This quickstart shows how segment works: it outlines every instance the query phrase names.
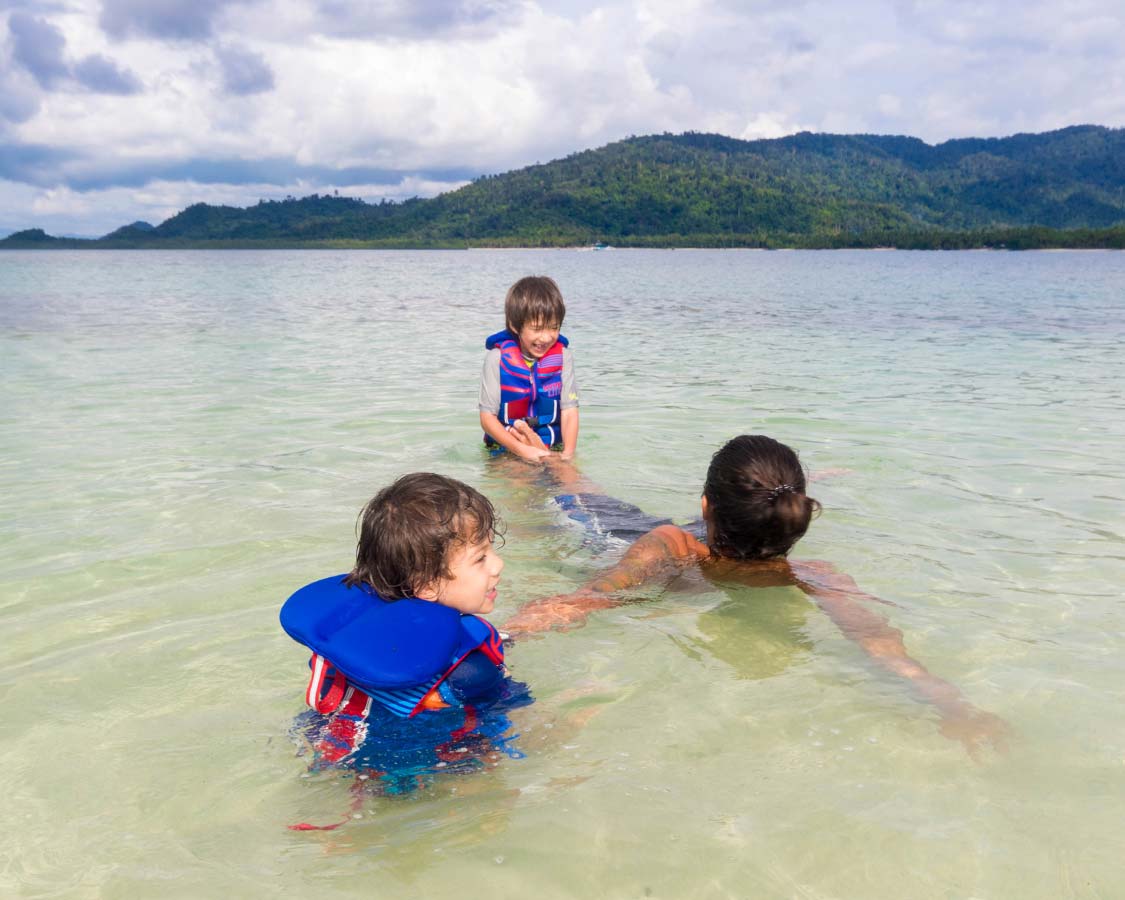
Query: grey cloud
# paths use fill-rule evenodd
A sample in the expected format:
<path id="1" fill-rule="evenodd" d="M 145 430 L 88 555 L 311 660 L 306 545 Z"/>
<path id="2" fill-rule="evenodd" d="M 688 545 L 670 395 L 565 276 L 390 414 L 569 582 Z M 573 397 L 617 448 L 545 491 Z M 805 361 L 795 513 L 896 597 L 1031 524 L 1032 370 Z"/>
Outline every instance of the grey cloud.
<path id="1" fill-rule="evenodd" d="M 727 10 L 728 14 L 732 14 L 742 17 L 751 22 L 763 14 L 775 14 L 782 8 L 787 12 L 796 12 L 815 4 L 817 0 L 793 0 L 783 5 L 778 3 L 774 0 L 715 0 L 714 5 L 718 8 Z M 859 2 L 849 7 L 849 12 L 855 7 L 862 7 L 866 5 L 873 8 L 881 7 L 883 0 L 859 0 Z"/>
<path id="2" fill-rule="evenodd" d="M 29 72 L 45 88 L 49 88 L 57 81 L 70 75 L 64 56 L 66 40 L 60 29 L 43 19 L 17 12 L 9 16 L 8 27 L 12 38 L 13 58 Z"/>
<path id="3" fill-rule="evenodd" d="M 171 161 L 160 159 L 121 161 L 113 157 L 82 155 L 50 146 L 0 142 L 0 178 L 45 188 L 63 185 L 77 191 L 103 190 L 118 187 L 141 187 L 156 181 L 225 185 L 270 185 L 285 186 L 300 183 L 312 190 L 350 184 L 398 184 L 413 177 L 429 181 L 454 182 L 468 181 L 480 174 L 478 170 L 451 167 L 415 170 L 397 170 L 365 166 L 337 168 L 321 165 L 303 165 L 288 157 L 270 157 L 258 159 L 213 159 L 199 158 Z"/>
<path id="4" fill-rule="evenodd" d="M 54 186 L 61 182 L 56 176 L 64 165 L 76 157 L 73 153 L 44 145 L 13 143 L 0 143 L 0 179 L 41 186 Z"/>
<path id="5" fill-rule="evenodd" d="M 910 32 L 940 46 L 998 51 L 1013 50 L 1023 55 L 1045 52 L 1053 42 L 1055 29 L 1078 17 L 1078 12 L 1060 5 L 1044 19 L 1040 14 L 1054 5 L 1034 0 L 996 0 L 983 4 L 970 0 L 953 0 L 945 4 L 935 4 L 918 0 L 899 0 L 894 5 L 896 17 Z"/>
<path id="6" fill-rule="evenodd" d="M 262 56 L 244 48 L 224 47 L 216 50 L 216 56 L 221 66 L 224 90 L 235 95 L 248 95 L 272 90 L 274 86 L 274 73 Z"/>
<path id="7" fill-rule="evenodd" d="M 445 182 L 470 180 L 481 173 L 460 168 L 403 171 L 363 166 L 340 168 L 302 165 L 289 158 L 276 157 L 254 160 L 230 159 L 196 159 L 173 162 L 155 161 L 86 174 L 69 179 L 70 186 L 77 190 L 88 190 L 119 186 L 141 186 L 155 180 L 170 181 L 188 181 L 204 184 L 270 184 L 282 186 L 300 182 L 308 185 L 309 189 L 331 187 L 335 185 L 368 183 L 389 184 L 399 183 L 410 177 Z"/>
<path id="8" fill-rule="evenodd" d="M 73 73 L 76 80 L 89 90 L 96 93 L 126 95 L 138 93 L 144 88 L 138 77 L 129 70 L 120 68 L 114 61 L 101 55 L 95 54 L 85 58 L 75 65 Z"/>
<path id="9" fill-rule="evenodd" d="M 42 88 L 50 90 L 73 78 L 80 86 L 97 93 L 125 95 L 141 92 L 143 86 L 137 76 L 103 55 L 95 54 L 86 57 L 72 67 L 66 58 L 66 38 L 58 27 L 43 19 L 16 12 L 9 17 L 9 28 L 12 38 L 12 58 L 31 74 Z M 0 115 L 11 121 L 26 121 L 38 108 L 38 98 L 31 97 L 26 91 L 22 93 L 6 84 L 3 98 L 0 102 Z"/>
<path id="10" fill-rule="evenodd" d="M 65 0 L 3 0 L 0 4 L 0 12 L 28 9 L 32 10 L 41 16 L 66 11 L 67 7 Z"/>
<path id="11" fill-rule="evenodd" d="M 100 25 L 107 34 L 116 38 L 139 37 L 149 37 L 179 40 L 201 40 L 212 36 L 214 16 L 225 6 L 230 5 L 230 0 L 143 0 L 103 0 Z"/>
<path id="12" fill-rule="evenodd" d="M 515 0 L 319 0 L 316 5 L 321 17 L 318 26 L 322 33 L 341 38 L 360 38 L 403 37 L 417 39 L 439 39 L 453 35 L 489 35 L 518 18 L 523 5 Z"/>
<path id="13" fill-rule="evenodd" d="M 3 85 L 3 90 L 0 90 L 0 119 L 13 124 L 18 124 L 28 120 L 38 111 L 40 104 L 40 92 L 22 72 L 0 70 L 0 81 Z"/>

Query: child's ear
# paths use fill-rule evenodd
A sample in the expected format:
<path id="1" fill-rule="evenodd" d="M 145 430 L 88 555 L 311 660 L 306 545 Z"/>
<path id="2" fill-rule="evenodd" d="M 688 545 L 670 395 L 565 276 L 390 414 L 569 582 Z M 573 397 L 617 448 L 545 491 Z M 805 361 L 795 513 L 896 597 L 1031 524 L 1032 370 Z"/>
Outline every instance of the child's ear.
<path id="1" fill-rule="evenodd" d="M 704 494 L 701 498 L 701 514 L 703 519 L 707 521 L 709 517 L 709 511 L 708 500 Z"/>
<path id="2" fill-rule="evenodd" d="M 440 583 L 435 584 L 430 584 L 418 589 L 415 594 L 416 598 L 432 602 L 437 602 L 440 594 Z"/>

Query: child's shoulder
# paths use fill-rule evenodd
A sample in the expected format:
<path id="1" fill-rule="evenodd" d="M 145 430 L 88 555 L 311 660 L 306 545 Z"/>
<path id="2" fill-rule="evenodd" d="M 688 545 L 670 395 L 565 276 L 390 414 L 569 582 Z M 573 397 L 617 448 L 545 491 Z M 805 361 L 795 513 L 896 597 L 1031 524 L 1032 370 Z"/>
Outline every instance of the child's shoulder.
<path id="1" fill-rule="evenodd" d="M 498 353 L 502 344 L 517 340 L 509 330 L 505 329 L 489 335 L 485 338 L 484 343 L 485 349 L 491 352 L 495 349 Z"/>

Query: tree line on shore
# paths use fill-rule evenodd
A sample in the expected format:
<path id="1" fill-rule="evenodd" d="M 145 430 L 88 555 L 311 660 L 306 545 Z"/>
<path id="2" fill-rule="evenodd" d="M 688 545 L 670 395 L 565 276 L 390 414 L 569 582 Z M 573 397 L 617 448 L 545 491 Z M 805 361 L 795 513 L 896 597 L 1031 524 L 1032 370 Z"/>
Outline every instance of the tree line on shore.
<path id="1" fill-rule="evenodd" d="M 329 194 L 262 202 L 247 208 L 194 204 L 156 227 L 137 222 L 96 240 L 53 238 L 38 230 L 21 231 L 0 242 L 5 247 L 371 247 L 404 248 L 581 246 L 601 242 L 623 247 L 719 247 L 802 248 L 887 247 L 926 249 L 1087 247 L 1125 249 L 1125 130 L 1077 126 L 1050 133 L 995 139 L 963 139 L 932 146 L 914 138 L 896 136 L 800 134 L 774 140 L 746 141 L 710 134 L 657 135 L 631 138 L 545 164 L 478 179 L 458 190 L 427 199 L 374 203 Z"/>

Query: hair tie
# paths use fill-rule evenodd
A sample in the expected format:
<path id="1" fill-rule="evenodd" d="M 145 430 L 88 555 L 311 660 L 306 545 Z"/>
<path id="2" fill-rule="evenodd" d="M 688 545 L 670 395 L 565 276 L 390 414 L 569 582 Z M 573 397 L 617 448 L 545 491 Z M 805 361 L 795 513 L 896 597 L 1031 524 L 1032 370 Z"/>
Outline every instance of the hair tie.
<path id="1" fill-rule="evenodd" d="M 772 502 L 776 501 L 782 494 L 789 492 L 795 492 L 796 490 L 793 485 L 786 483 L 777 486 L 769 490 L 769 497 Z"/>

